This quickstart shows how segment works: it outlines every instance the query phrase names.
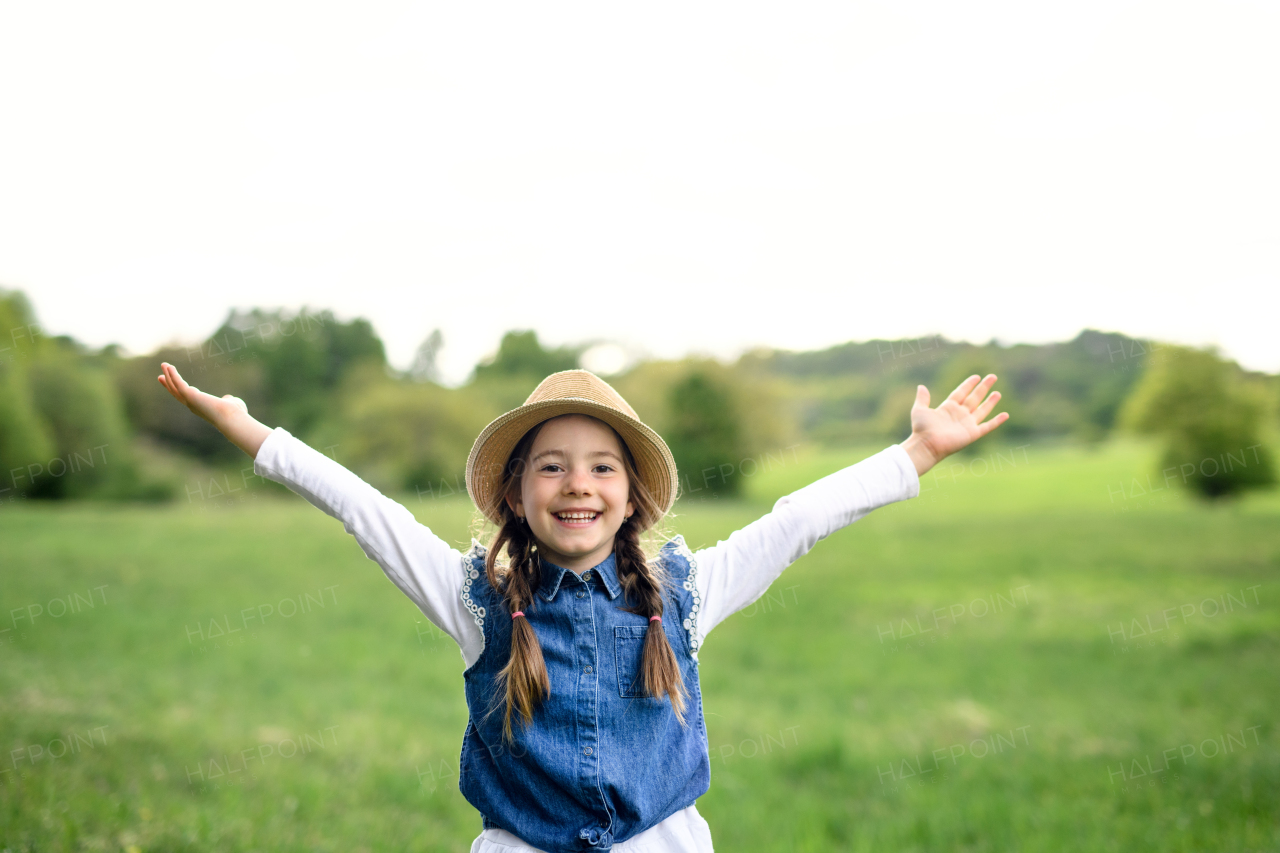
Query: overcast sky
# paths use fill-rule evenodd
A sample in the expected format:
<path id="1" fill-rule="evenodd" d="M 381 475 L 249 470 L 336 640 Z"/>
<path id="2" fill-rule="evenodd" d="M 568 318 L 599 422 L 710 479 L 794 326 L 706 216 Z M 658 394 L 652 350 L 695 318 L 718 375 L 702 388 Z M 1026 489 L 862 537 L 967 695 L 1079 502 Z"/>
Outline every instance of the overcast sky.
<path id="1" fill-rule="evenodd" d="M 0 286 L 26 290 L 48 332 L 139 352 L 208 335 L 233 307 L 332 308 L 340 318 L 370 318 L 400 368 L 434 327 L 443 330 L 445 379 L 458 383 L 510 328 L 535 328 L 546 343 L 612 340 L 653 357 L 699 352 L 731 357 L 753 344 L 805 350 L 847 341 L 938 334 L 979 343 L 1065 341 L 1087 327 L 1194 344 L 1216 343 L 1248 367 L 1280 373 L 1280 49 L 1280 6 L 1271 2 L 1107 3 L 518 3 L 345 4 L 5 3 L 0 12 Z"/>

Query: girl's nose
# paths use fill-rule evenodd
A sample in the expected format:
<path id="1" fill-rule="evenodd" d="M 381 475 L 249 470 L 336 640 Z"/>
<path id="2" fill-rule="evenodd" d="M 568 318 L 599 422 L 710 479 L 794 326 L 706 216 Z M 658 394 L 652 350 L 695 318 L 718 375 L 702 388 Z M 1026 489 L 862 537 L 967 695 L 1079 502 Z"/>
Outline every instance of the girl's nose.
<path id="1" fill-rule="evenodd" d="M 565 489 L 575 494 L 580 494 L 589 493 L 591 489 L 591 479 L 588 471 L 581 468 L 573 468 L 566 480 Z"/>

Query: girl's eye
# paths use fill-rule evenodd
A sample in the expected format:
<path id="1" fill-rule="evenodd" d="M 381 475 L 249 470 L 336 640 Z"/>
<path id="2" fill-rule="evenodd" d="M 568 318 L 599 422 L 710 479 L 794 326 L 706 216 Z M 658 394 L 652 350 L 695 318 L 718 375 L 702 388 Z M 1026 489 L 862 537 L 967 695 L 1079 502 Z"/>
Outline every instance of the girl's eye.
<path id="1" fill-rule="evenodd" d="M 558 464 L 552 463 L 543 466 L 542 471 L 546 471 L 552 468 L 559 468 Z"/>
<path id="2" fill-rule="evenodd" d="M 598 469 L 603 469 L 607 472 L 613 471 L 612 467 L 606 464 L 601 464 L 595 467 Z"/>

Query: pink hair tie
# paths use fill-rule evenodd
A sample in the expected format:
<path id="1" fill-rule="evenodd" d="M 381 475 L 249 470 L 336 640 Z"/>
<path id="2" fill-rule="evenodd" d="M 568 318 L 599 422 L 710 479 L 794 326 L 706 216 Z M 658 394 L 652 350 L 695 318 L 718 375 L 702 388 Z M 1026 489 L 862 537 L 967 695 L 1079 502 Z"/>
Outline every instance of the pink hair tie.
<path id="1" fill-rule="evenodd" d="M 521 611 L 515 611 L 512 615 L 512 619 L 513 619 L 519 616 L 524 616 L 525 614 Z"/>
<path id="2" fill-rule="evenodd" d="M 650 616 L 650 621 L 658 620 L 660 621 L 662 617 L 661 616 L 661 615 Z"/>

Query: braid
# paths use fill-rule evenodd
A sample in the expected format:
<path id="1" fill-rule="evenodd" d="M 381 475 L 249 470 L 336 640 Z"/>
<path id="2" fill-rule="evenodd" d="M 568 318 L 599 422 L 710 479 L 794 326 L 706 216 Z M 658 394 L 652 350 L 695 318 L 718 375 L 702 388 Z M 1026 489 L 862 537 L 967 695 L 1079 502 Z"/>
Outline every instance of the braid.
<path id="1" fill-rule="evenodd" d="M 528 529 L 509 507 L 503 504 L 503 524 L 486 556 L 486 574 L 490 584 L 496 590 L 500 590 L 509 614 L 532 606 L 540 577 L 540 558 L 536 552 L 536 546 Z M 513 738 L 511 722 L 514 710 L 526 725 L 531 721 L 535 706 L 550 695 L 549 677 L 538 639 L 527 618 L 512 619 L 510 656 L 508 663 L 497 675 L 498 690 L 495 694 L 495 702 L 501 694 L 505 699 L 504 736 L 509 744 Z M 505 544 L 509 562 L 506 572 L 500 572 L 497 563 L 497 555 Z"/>
<path id="2" fill-rule="evenodd" d="M 638 601 L 638 606 L 619 609 L 650 617 L 663 615 L 664 607 L 662 587 L 666 579 L 665 574 L 648 563 L 639 542 L 639 512 L 624 521 L 615 539 L 614 553 L 619 581 L 623 589 L 625 602 Z M 686 694 L 677 660 L 663 628 L 653 620 L 648 623 L 642 653 L 642 673 L 644 692 L 651 697 L 669 696 L 677 718 L 684 724 L 684 698 Z"/>

